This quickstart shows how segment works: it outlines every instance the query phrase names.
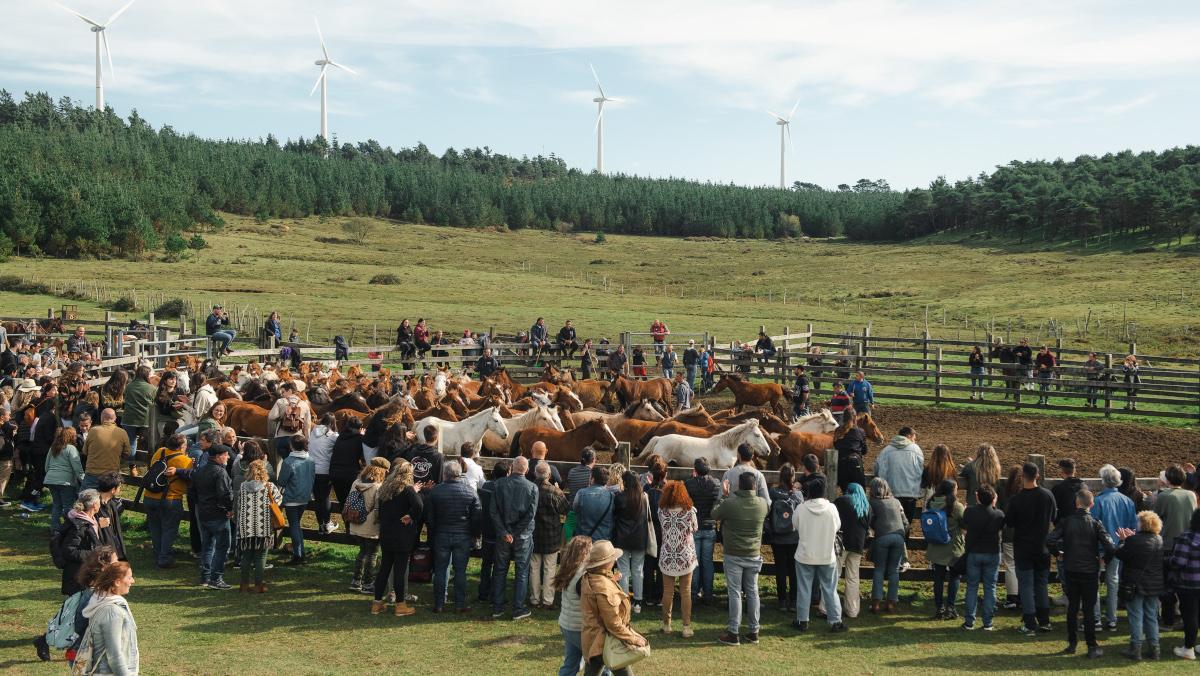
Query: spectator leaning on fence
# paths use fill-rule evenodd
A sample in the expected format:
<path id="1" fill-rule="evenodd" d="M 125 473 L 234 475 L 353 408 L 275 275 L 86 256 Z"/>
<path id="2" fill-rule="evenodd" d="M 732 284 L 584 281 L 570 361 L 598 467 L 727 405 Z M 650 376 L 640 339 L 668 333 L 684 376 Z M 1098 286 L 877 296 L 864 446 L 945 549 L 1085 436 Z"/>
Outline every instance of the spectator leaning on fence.
<path id="1" fill-rule="evenodd" d="M 797 571 L 796 619 L 792 626 L 803 633 L 809 629 L 810 602 L 815 583 L 820 589 L 822 606 L 826 613 L 831 633 L 847 632 L 847 625 L 843 622 L 841 604 L 837 592 L 837 564 L 836 539 L 841 527 L 841 520 L 837 508 L 824 497 L 825 486 L 823 481 L 813 481 L 804 485 L 804 502 L 793 512 L 792 520 L 799 539 L 793 562 Z"/>
<path id="2" fill-rule="evenodd" d="M 1118 469 L 1109 463 L 1100 468 L 1099 473 L 1103 486 L 1102 491 L 1095 496 L 1091 512 L 1092 516 L 1103 524 L 1113 542 L 1119 541 L 1119 533 L 1123 528 L 1135 532 L 1138 526 L 1136 512 L 1132 501 L 1117 490 L 1121 483 L 1121 477 Z M 1106 565 L 1105 580 L 1107 591 L 1105 618 L 1108 631 L 1117 631 L 1118 589 L 1121 576 L 1121 560 L 1113 560 Z M 1096 619 L 1100 622 L 1099 600 L 1097 600 Z"/>
<path id="3" fill-rule="evenodd" d="M 736 464 L 724 473 L 724 482 L 735 489 L 739 484 L 741 474 L 751 475 L 753 479 L 753 489 L 758 496 L 769 503 L 770 499 L 770 493 L 764 476 L 753 463 L 753 452 L 748 444 L 740 444 L 737 449 L 737 457 Z"/>
<path id="4" fill-rule="evenodd" d="M 982 582 L 982 626 L 985 631 L 992 631 L 997 601 L 997 579 L 1001 558 L 1001 535 L 1004 528 L 1005 514 L 995 507 L 997 496 L 992 484 L 982 484 L 975 491 L 975 503 L 963 512 L 962 524 L 966 531 L 965 546 L 967 587 L 965 601 L 965 613 L 962 628 L 969 631 L 975 629 L 976 610 L 979 604 L 979 587 Z"/>
<path id="5" fill-rule="evenodd" d="M 722 523 L 725 574 L 728 592 L 728 629 L 718 637 L 719 641 L 728 645 L 738 645 L 744 637 L 739 635 L 741 624 L 744 598 L 746 607 L 748 632 L 744 636 L 746 642 L 756 644 L 758 640 L 760 609 L 758 582 L 758 575 L 763 563 L 761 552 L 762 526 L 768 511 L 769 501 L 756 493 L 756 476 L 746 471 L 738 477 L 736 486 L 731 486 L 727 478 L 724 483 L 725 496 L 712 511 L 712 517 Z"/>

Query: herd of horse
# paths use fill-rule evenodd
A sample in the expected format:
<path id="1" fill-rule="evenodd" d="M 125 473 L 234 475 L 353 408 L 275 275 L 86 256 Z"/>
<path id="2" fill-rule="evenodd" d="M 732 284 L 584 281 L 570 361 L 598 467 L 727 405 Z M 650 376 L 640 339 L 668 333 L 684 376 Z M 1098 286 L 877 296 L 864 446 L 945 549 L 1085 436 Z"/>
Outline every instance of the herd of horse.
<path id="1" fill-rule="evenodd" d="M 634 461 L 643 462 L 655 454 L 670 464 L 688 466 L 702 456 L 715 468 L 732 466 L 740 444 L 748 444 L 761 468 L 776 468 L 785 461 L 796 465 L 810 452 L 822 458 L 839 423 L 827 409 L 792 421 L 783 406 L 786 391 L 776 383 L 751 384 L 736 374 L 723 374 L 713 391 L 731 390 L 735 398 L 732 407 L 709 412 L 702 403 L 683 410 L 675 409 L 669 379 L 638 380 L 620 374 L 612 380 L 577 379 L 572 370 L 546 366 L 537 382 L 519 383 L 503 368 L 479 380 L 445 369 L 419 376 L 393 376 L 386 368 L 370 374 L 353 365 L 344 374 L 337 368 L 328 369 L 320 362 L 303 362 L 295 372 L 284 365 L 266 366 L 253 362 L 224 374 L 192 357 L 167 365 L 186 383 L 194 373 L 203 372 L 227 410 L 224 422 L 242 436 L 268 437 L 268 414 L 283 382 L 301 383 L 299 396 L 307 400 L 316 419 L 331 413 L 341 428 L 351 418 L 358 418 L 366 428 L 389 429 L 398 423 L 420 435 L 429 426 L 437 427 L 443 451 L 455 455 L 464 444 L 471 444 L 488 456 L 528 455 L 535 442 L 545 443 L 548 460 L 578 461 L 584 447 L 610 452 L 622 441 L 630 444 Z M 883 437 L 868 414 L 857 419 L 869 438 L 880 443 Z"/>

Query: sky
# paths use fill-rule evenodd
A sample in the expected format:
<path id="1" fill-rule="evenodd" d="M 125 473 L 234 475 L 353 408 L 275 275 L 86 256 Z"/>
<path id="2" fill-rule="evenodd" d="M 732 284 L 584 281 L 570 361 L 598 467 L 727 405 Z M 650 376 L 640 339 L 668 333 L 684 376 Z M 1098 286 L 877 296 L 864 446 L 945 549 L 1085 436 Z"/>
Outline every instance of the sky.
<path id="1" fill-rule="evenodd" d="M 778 184 L 780 132 L 767 110 L 787 115 L 795 105 L 786 178 L 831 187 L 863 178 L 886 179 L 894 188 L 922 187 L 939 176 L 957 180 L 1011 161 L 1147 150 L 1200 143 L 1194 122 L 1200 95 L 1200 2 L 1037 1 L 971 2 L 872 0 L 805 2 L 702 0 L 474 0 L 318 2 L 303 0 L 137 0 L 107 31 L 115 74 L 104 68 L 106 104 L 125 117 L 134 108 L 151 123 L 212 138 L 313 137 L 319 130 L 319 92 L 310 96 L 321 55 L 314 19 L 318 17 L 331 57 L 359 73 L 330 73 L 330 131 L 341 143 L 373 139 L 396 148 L 424 143 L 438 155 L 448 147 L 484 147 L 510 155 L 556 154 L 575 168 L 595 167 L 595 67 L 608 96 L 622 99 L 605 107 L 605 171 L 752 185 Z M 44 91 L 94 105 L 94 45 L 88 25 L 49 0 L 0 0 L 0 87 L 13 92 Z M 121 8 L 124 0 L 65 0 L 64 4 L 100 23 Z"/>

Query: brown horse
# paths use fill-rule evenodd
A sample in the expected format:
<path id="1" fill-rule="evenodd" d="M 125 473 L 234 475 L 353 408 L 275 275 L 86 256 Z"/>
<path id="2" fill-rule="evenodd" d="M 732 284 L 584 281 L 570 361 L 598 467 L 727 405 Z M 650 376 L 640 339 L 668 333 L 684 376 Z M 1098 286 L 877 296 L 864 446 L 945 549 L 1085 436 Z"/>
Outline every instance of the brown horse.
<path id="1" fill-rule="evenodd" d="M 226 419 L 226 424 L 234 429 L 239 436 L 248 436 L 266 438 L 268 434 L 268 409 L 256 403 L 233 400 L 223 400 L 227 410 Z"/>
<path id="2" fill-rule="evenodd" d="M 608 449 L 615 449 L 618 440 L 603 420 L 592 420 L 572 430 L 564 432 L 538 427 L 522 430 L 515 433 L 511 447 L 514 456 L 518 454 L 529 455 L 531 448 L 536 441 L 543 441 L 547 448 L 546 459 L 554 461 L 578 461 L 583 448 L 590 446 Z"/>
<path id="3" fill-rule="evenodd" d="M 785 435 L 792 431 L 787 422 L 775 415 L 762 409 L 754 409 L 716 421 L 720 425 L 733 426 L 751 418 L 759 420 L 761 429 L 766 433 Z"/>
<path id="4" fill-rule="evenodd" d="M 419 420 L 429 417 L 433 417 L 452 422 L 458 422 L 460 419 L 449 404 L 445 403 L 441 403 L 434 406 L 421 410 L 417 411 L 412 414 L 415 420 Z"/>
<path id="5" fill-rule="evenodd" d="M 702 427 L 708 427 L 717 423 L 713 416 L 709 415 L 703 404 L 699 404 L 689 409 L 681 410 L 674 415 L 669 419 L 685 424 Z"/>
<path id="6" fill-rule="evenodd" d="M 601 406 L 604 395 L 609 383 L 606 381 L 595 379 L 589 379 L 585 380 L 577 380 L 570 383 L 571 389 L 580 399 L 584 408 L 592 408 Z"/>
<path id="7" fill-rule="evenodd" d="M 824 463 L 825 451 L 833 447 L 833 435 L 793 431 L 784 436 L 780 437 L 779 444 L 780 449 L 779 458 L 780 463 L 789 462 L 798 467 L 800 462 L 805 455 L 814 454 Z M 876 443 L 882 443 L 884 439 L 877 425 L 868 413 L 863 413 L 856 418 L 856 422 L 870 440 Z"/>
<path id="8" fill-rule="evenodd" d="M 627 407 L 629 403 L 644 399 L 658 403 L 669 415 L 674 413 L 671 394 L 671 381 L 663 377 L 647 381 L 640 381 L 629 378 L 622 374 L 618 374 L 608 386 L 603 396 L 602 403 L 609 405 L 615 395 L 621 408 Z"/>
<path id="9" fill-rule="evenodd" d="M 717 384 L 711 392 L 715 394 L 725 389 L 730 389 L 735 395 L 735 407 L 740 414 L 743 407 L 750 406 L 756 407 L 769 405 L 776 415 L 782 417 L 788 415 L 783 400 L 791 401 L 791 394 L 779 384 L 773 383 L 756 384 L 745 381 L 741 375 L 727 373 L 722 375 Z"/>
<path id="10" fill-rule="evenodd" d="M 632 444 L 636 443 L 648 432 L 656 427 L 660 423 L 657 421 L 650 421 L 634 419 L 625 419 L 611 426 L 611 430 L 618 440 Z"/>

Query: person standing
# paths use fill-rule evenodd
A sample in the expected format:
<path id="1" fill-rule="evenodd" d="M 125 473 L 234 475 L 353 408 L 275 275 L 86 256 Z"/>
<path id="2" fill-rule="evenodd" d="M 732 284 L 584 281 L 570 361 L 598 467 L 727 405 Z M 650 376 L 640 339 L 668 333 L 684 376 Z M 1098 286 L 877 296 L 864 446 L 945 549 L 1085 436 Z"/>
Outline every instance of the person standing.
<path id="1" fill-rule="evenodd" d="M 88 627 L 82 638 L 81 650 L 91 649 L 90 673 L 136 676 L 139 672 L 140 664 L 136 624 L 125 598 L 136 580 L 128 563 L 118 561 L 102 569 L 93 582 L 94 592 L 87 605 L 81 611 L 82 618 L 87 621 Z"/>
<path id="2" fill-rule="evenodd" d="M 283 497 L 283 504 L 287 518 L 290 537 L 292 541 L 292 555 L 287 564 L 294 565 L 306 563 L 306 551 L 301 519 L 310 499 L 315 481 L 315 465 L 308 455 L 306 437 L 298 435 L 290 439 L 291 451 L 283 461 L 279 474 L 279 484 Z"/>
<path id="3" fill-rule="evenodd" d="M 556 575 L 559 552 L 562 546 L 563 534 L 563 518 L 568 512 L 569 504 L 560 487 L 552 482 L 551 472 L 552 466 L 543 461 L 534 468 L 535 481 L 538 491 L 538 496 L 533 537 L 533 552 L 531 562 L 530 602 L 533 608 L 552 609 L 554 604 L 554 590 L 553 581 Z"/>
<path id="4" fill-rule="evenodd" d="M 659 544 L 658 563 L 663 576 L 662 619 L 662 632 L 669 634 L 672 630 L 673 599 L 677 580 L 679 592 L 683 626 L 681 636 L 690 639 L 694 634 L 691 624 L 692 610 L 691 580 L 698 563 L 694 536 L 698 529 L 697 512 L 683 483 L 676 481 L 666 481 L 658 506 L 658 514 L 662 530 L 662 537 Z"/>
<path id="5" fill-rule="evenodd" d="M 1020 341 L 1018 346 L 1013 349 L 1013 355 L 1020 367 L 1025 382 L 1031 382 L 1034 376 L 1033 350 L 1029 345 L 1028 338 L 1024 337 Z"/>
<path id="6" fill-rule="evenodd" d="M 980 346 L 975 345 L 968 357 L 968 364 L 970 373 L 971 389 L 970 400 L 978 400 L 984 400 L 984 393 L 986 370 L 986 362 Z"/>
<path id="7" fill-rule="evenodd" d="M 960 577 L 956 564 L 965 552 L 963 529 L 964 506 L 957 500 L 957 483 L 952 479 L 943 479 L 937 486 L 934 494 L 926 504 L 926 513 L 940 511 L 945 518 L 949 539 L 944 543 L 928 541 L 927 546 L 927 557 L 933 568 L 934 584 L 933 588 L 934 604 L 937 609 L 932 619 L 957 619 L 958 615 L 955 608 Z M 921 523 L 925 524 L 924 514 Z"/>
<path id="8" fill-rule="evenodd" d="M 832 386 L 832 392 L 829 402 L 829 409 L 835 420 L 841 423 L 848 416 L 852 416 L 856 413 L 852 406 L 852 398 L 846 393 L 844 384 L 840 381 L 835 381 Z"/>
<path id="9" fill-rule="evenodd" d="M 845 592 L 842 613 L 844 618 L 857 618 L 860 611 L 861 596 L 860 589 L 860 568 L 870 524 L 870 505 L 863 486 L 858 483 L 852 483 L 842 490 L 842 494 L 833 503 L 838 512 L 841 527 L 840 534 L 843 546 L 838 556 L 835 574 L 839 576 L 844 574 L 845 584 Z"/>
<path id="10" fill-rule="evenodd" d="M 1188 530 L 1197 506 L 1196 494 L 1184 487 L 1186 476 L 1182 468 L 1177 465 L 1172 465 L 1163 472 L 1160 483 L 1167 485 L 1164 489 L 1160 490 L 1154 504 L 1154 510 L 1162 522 L 1162 536 L 1164 544 L 1164 559 L 1168 560 L 1172 558 L 1174 548 L 1179 536 Z M 1170 585 L 1161 600 L 1162 622 L 1167 627 L 1175 625 L 1177 602 L 1181 600 L 1176 591 L 1176 585 Z M 1200 592 L 1200 584 L 1196 588 Z"/>
<path id="11" fill-rule="evenodd" d="M 798 419 L 810 413 L 810 383 L 803 364 L 797 364 L 794 370 L 794 375 L 795 379 L 792 391 L 793 413 L 793 418 Z"/>
<path id="12" fill-rule="evenodd" d="M 901 503 L 893 496 L 886 480 L 877 476 L 870 481 L 870 508 L 869 525 L 875 537 L 871 558 L 874 563 L 871 612 L 876 613 L 884 611 L 891 613 L 896 611 L 898 602 L 900 565 L 904 552 L 909 523 L 907 516 Z M 888 581 L 886 606 L 884 602 L 884 581 L 886 575 Z"/>
<path id="13" fill-rule="evenodd" d="M 1035 358 L 1035 364 L 1038 383 L 1039 381 L 1039 405 L 1047 405 L 1049 402 L 1049 394 L 1054 377 L 1054 371 L 1057 364 L 1054 356 L 1050 351 L 1049 346 L 1043 346 Z"/>
<path id="14" fill-rule="evenodd" d="M 1062 520 L 1046 540 L 1050 553 L 1062 557 L 1063 569 L 1066 573 L 1065 590 L 1068 598 L 1067 619 L 1068 643 L 1062 654 L 1074 654 L 1077 648 L 1078 614 L 1083 610 L 1085 638 L 1088 646 L 1087 657 L 1092 660 L 1104 655 L 1096 640 L 1096 620 L 1095 609 L 1098 598 L 1098 578 L 1101 558 L 1110 561 L 1116 549 L 1103 523 L 1093 518 L 1090 511 L 1093 505 L 1093 495 L 1085 489 L 1076 494 L 1076 511 Z"/>
<path id="15" fill-rule="evenodd" d="M 75 445 L 77 434 L 73 427 L 60 427 L 57 432 L 45 458 L 43 484 L 50 489 L 52 500 L 52 508 L 50 520 L 51 529 L 56 530 L 62 527 L 68 511 L 74 503 L 84 475 L 84 471 L 78 451 Z"/>
<path id="16" fill-rule="evenodd" d="M 592 546 L 592 539 L 582 536 L 575 536 L 568 542 L 563 550 L 560 564 L 552 582 L 554 591 L 561 593 L 561 606 L 558 621 L 564 642 L 564 657 L 562 666 L 558 669 L 558 676 L 577 676 L 584 661 L 581 637 L 583 626 L 580 591 L 582 577 L 586 572 L 585 565 L 589 557 Z"/>
<path id="17" fill-rule="evenodd" d="M 816 480 L 803 485 L 804 501 L 792 514 L 793 525 L 799 538 L 793 564 L 796 569 L 796 618 L 792 626 L 802 633 L 808 630 L 814 581 L 819 586 L 831 633 L 845 632 L 849 628 L 842 620 L 841 605 L 837 592 L 837 564 L 836 539 L 842 524 L 837 508 L 824 497 L 825 489 L 824 481 Z"/>
<path id="18" fill-rule="evenodd" d="M 526 473 L 526 478 L 537 485 L 536 472 L 538 467 L 544 464 L 548 467 L 551 484 L 561 489 L 564 483 L 556 467 L 546 462 L 546 457 L 548 450 L 544 442 L 540 441 L 535 441 L 530 448 L 529 469 Z"/>
<path id="19" fill-rule="evenodd" d="M 591 339 L 586 339 L 580 352 L 580 367 L 583 380 L 591 379 L 598 370 L 595 353 L 593 349 Z"/>
<path id="20" fill-rule="evenodd" d="M 493 354 L 491 348 L 485 348 L 482 354 L 477 360 L 475 364 L 475 369 L 480 380 L 489 378 L 500 369 L 500 364 L 497 358 Z"/>
<path id="21" fill-rule="evenodd" d="M 508 476 L 496 481 L 490 514 L 497 537 L 495 570 L 493 574 L 492 613 L 493 620 L 504 616 L 503 605 L 509 562 L 514 564 L 514 590 L 512 604 L 512 620 L 519 620 L 531 617 L 531 611 L 525 604 L 528 591 L 530 557 L 533 546 L 533 535 L 538 499 L 538 489 L 524 477 L 528 467 L 528 460 L 521 455 L 513 460 L 511 472 Z"/>
<path id="22" fill-rule="evenodd" d="M 906 519 L 904 535 L 907 540 L 908 526 L 917 515 L 918 500 L 924 494 L 921 486 L 925 460 L 922 449 L 916 442 L 916 432 L 910 427 L 904 425 L 881 452 L 875 463 L 874 472 L 875 476 L 884 479 L 891 490 L 891 495 L 895 497 L 903 507 Z"/>
<path id="23" fill-rule="evenodd" d="M 152 371 L 150 366 L 143 364 L 137 367 L 133 377 L 129 382 L 124 391 L 123 396 L 124 407 L 121 419 L 121 425 L 128 436 L 132 452 L 137 452 L 139 439 L 148 429 L 151 409 L 156 393 L 155 386 L 150 383 L 149 379 Z"/>
<path id="24" fill-rule="evenodd" d="M 758 470 L 753 461 L 753 452 L 748 444 L 743 443 L 738 446 L 736 464 L 725 472 L 724 482 L 730 486 L 738 487 L 741 474 L 752 475 L 754 490 L 758 496 L 769 503 L 770 495 L 764 475 Z"/>
<path id="25" fill-rule="evenodd" d="M 482 521 L 482 529 L 481 562 L 477 600 L 481 603 L 490 603 L 492 591 L 492 581 L 495 564 L 496 544 L 496 532 L 490 516 L 491 510 L 491 505 L 495 490 L 495 482 L 509 474 L 509 460 L 500 460 L 492 467 L 489 480 L 484 482 L 478 489 L 478 495 L 481 501 Z"/>
<path id="26" fill-rule="evenodd" d="M 1127 401 L 1125 405 L 1125 410 L 1137 410 L 1138 385 L 1141 383 L 1139 363 L 1137 357 L 1133 354 L 1129 354 L 1124 358 L 1122 366 L 1123 378 L 1126 389 Z"/>
<path id="27" fill-rule="evenodd" d="M 997 496 L 991 484 L 982 484 L 975 490 L 975 503 L 963 512 L 962 524 L 966 532 L 965 546 L 967 587 L 965 602 L 965 615 L 962 628 L 969 631 L 975 629 L 976 610 L 979 604 L 978 592 L 981 581 L 983 586 L 982 603 L 982 626 L 984 631 L 992 631 L 997 601 L 997 580 L 1001 557 L 1000 550 L 1001 534 L 1004 528 L 1005 514 L 995 507 Z"/>
<path id="28" fill-rule="evenodd" d="M 690 385 L 682 373 L 674 375 L 674 394 L 676 401 L 676 411 L 683 411 L 692 407 L 692 400 L 694 393 Z"/>
<path id="29" fill-rule="evenodd" d="M 624 345 L 618 345 L 615 350 L 607 354 L 606 359 L 606 363 L 610 381 L 617 377 L 616 376 L 625 374 L 628 358 L 626 354 Z"/>
<path id="30" fill-rule="evenodd" d="M 271 502 L 279 506 L 283 500 L 281 490 L 270 482 L 265 463 L 262 459 L 251 462 L 245 473 L 245 478 L 236 492 L 235 517 L 237 524 L 238 550 L 241 554 L 240 571 L 240 593 L 250 593 L 251 576 L 257 593 L 265 593 L 265 562 L 266 554 L 273 542 L 275 533 L 272 521 Z"/>
<path id="31" fill-rule="evenodd" d="M 1113 542 L 1120 541 L 1119 533 L 1123 529 L 1135 532 L 1138 526 L 1137 512 L 1132 500 L 1118 491 L 1121 481 L 1120 473 L 1114 465 L 1106 464 L 1100 468 L 1099 475 L 1104 487 L 1100 493 L 1095 495 L 1091 512 L 1091 516 L 1103 524 Z M 1110 632 L 1115 632 L 1118 626 L 1117 617 L 1119 598 L 1118 590 L 1122 573 L 1121 569 L 1122 565 L 1120 559 L 1114 559 L 1107 562 L 1104 575 L 1107 591 L 1106 612 L 1103 618 L 1107 620 L 1106 627 Z M 1098 622 L 1102 618 L 1098 597 L 1095 613 Z"/>
<path id="32" fill-rule="evenodd" d="M 682 356 L 682 361 L 686 374 L 686 379 L 691 389 L 695 392 L 695 379 L 700 359 L 700 353 L 697 351 L 694 339 L 689 339 L 687 347 Z"/>
<path id="33" fill-rule="evenodd" d="M 331 505 L 329 497 L 333 485 L 330 472 L 333 449 L 339 437 L 335 416 L 331 413 L 325 413 L 308 434 L 308 454 L 314 465 L 315 477 L 313 491 L 318 528 L 321 533 L 335 532 L 339 526 L 331 520 Z"/>
<path id="34" fill-rule="evenodd" d="M 690 500 L 697 512 L 698 528 L 693 536 L 697 559 L 697 572 L 692 576 L 691 593 L 693 603 L 712 604 L 714 571 L 713 555 L 716 538 L 716 525 L 711 513 L 713 508 L 721 498 L 722 490 L 721 483 L 711 476 L 708 461 L 703 458 L 696 458 L 693 467 L 693 476 L 684 482 Z"/>
<path id="35" fill-rule="evenodd" d="M 386 458 L 376 457 L 362 471 L 352 487 L 352 491 L 357 491 L 362 497 L 363 514 L 359 516 L 361 523 L 353 521 L 347 522 L 347 530 L 357 543 L 359 547 L 350 589 L 365 594 L 373 594 L 379 541 L 378 496 L 379 490 L 392 465 Z"/>
<path id="36" fill-rule="evenodd" d="M 478 454 L 477 446 L 473 443 L 469 442 L 464 442 L 460 448 L 460 460 L 463 466 L 463 479 L 476 493 L 486 480 L 484 471 L 475 459 Z"/>
<path id="37" fill-rule="evenodd" d="M 760 605 L 758 591 L 758 574 L 762 567 L 761 544 L 763 523 L 769 509 L 767 499 L 756 494 L 756 477 L 747 471 L 739 475 L 736 491 L 732 493 L 729 481 L 725 480 L 723 488 L 725 496 L 712 510 L 712 517 L 722 523 L 725 572 L 729 599 L 727 629 L 717 640 L 728 645 L 738 645 L 741 641 L 739 634 L 742 617 L 742 602 L 745 597 L 747 616 L 748 632 L 745 636 L 746 643 L 758 643 Z"/>
<path id="38" fill-rule="evenodd" d="M 100 498 L 98 491 L 93 488 L 80 492 L 72 508 L 67 514 L 67 519 L 62 529 L 59 546 L 64 562 L 61 580 L 61 593 L 65 596 L 69 596 L 83 589 L 78 580 L 78 574 L 89 552 L 101 546 L 100 530 L 103 525 L 99 520 Z"/>
<path id="39" fill-rule="evenodd" d="M 618 569 L 621 574 L 620 584 L 622 591 L 628 592 L 632 586 L 633 594 L 632 613 L 640 615 L 643 598 L 644 566 L 651 532 L 649 504 L 637 474 L 627 470 L 621 474 L 621 490 L 615 499 L 613 531 L 613 541 L 623 552 L 618 562 Z"/>
<path id="40" fill-rule="evenodd" d="M 124 459 L 132 457 L 132 449 L 128 434 L 116 425 L 117 418 L 114 409 L 106 408 L 100 412 L 100 425 L 90 431 L 83 445 L 83 454 L 86 458 L 85 471 L 82 488 L 94 488 L 99 476 L 109 472 L 119 472 Z"/>
<path id="41" fill-rule="evenodd" d="M 852 397 L 854 410 L 860 414 L 864 413 L 871 414 L 875 403 L 873 387 L 870 382 L 866 380 L 864 372 L 860 370 L 855 373 L 854 380 L 850 382 L 847 388 L 847 394 Z"/>
<path id="42" fill-rule="evenodd" d="M 117 555 L 119 560 L 127 560 L 121 517 L 124 510 L 124 500 L 117 495 L 123 482 L 121 475 L 114 471 L 100 475 L 95 489 L 99 492 L 101 500 L 101 507 L 97 514 L 97 521 L 100 526 L 99 535 L 101 544 L 111 547 Z"/>
<path id="43" fill-rule="evenodd" d="M 1093 408 L 1098 407 L 1098 397 L 1100 392 L 1104 386 L 1103 378 L 1104 374 L 1104 365 L 1098 358 L 1097 354 L 1092 351 L 1083 366 L 1083 370 L 1087 383 L 1087 396 L 1088 394 L 1087 406 Z"/>
<path id="44" fill-rule="evenodd" d="M 621 590 L 618 584 L 619 572 L 615 570 L 615 564 L 622 554 L 621 550 L 613 547 L 610 542 L 602 541 L 593 544 L 586 564 L 587 572 L 581 580 L 581 612 L 583 624 L 581 640 L 585 662 L 584 676 L 599 676 L 605 669 L 603 658 L 604 644 L 607 637 L 611 636 L 628 645 L 646 646 L 649 642 L 630 627 L 631 611 L 629 595 Z M 633 676 L 632 668 L 612 670 L 613 676 Z"/>
<path id="45" fill-rule="evenodd" d="M 661 361 L 664 350 L 665 340 L 670 331 L 665 323 L 656 318 L 651 325 L 650 330 L 656 361 Z"/>
<path id="46" fill-rule="evenodd" d="M 1130 630 L 1130 646 L 1120 654 L 1134 661 L 1139 661 L 1144 657 L 1157 661 L 1161 656 L 1158 612 L 1159 598 L 1164 590 L 1163 542 L 1160 536 L 1162 522 L 1154 512 L 1144 511 L 1137 514 L 1138 529 L 1136 533 L 1132 529 L 1121 528 L 1118 534 L 1121 542 L 1114 557 L 1120 560 L 1127 587 L 1132 590 L 1132 597 L 1126 601 Z"/>
<path id="47" fill-rule="evenodd" d="M 667 344 L 664 349 L 661 358 L 661 362 L 662 376 L 670 380 L 675 380 L 675 375 L 674 371 L 678 361 L 678 356 L 671 344 Z"/>
<path id="48" fill-rule="evenodd" d="M 1054 496 L 1038 484 L 1039 473 L 1037 464 L 1027 462 L 1021 467 L 1022 491 L 1009 498 L 1005 512 L 1005 524 L 1013 529 L 1013 547 L 1022 611 L 1023 624 L 1017 630 L 1030 637 L 1038 632 L 1049 632 L 1052 628 L 1049 620 L 1050 606 L 1048 587 L 1050 556 L 1047 546 L 1047 535 L 1058 514 Z"/>
<path id="49" fill-rule="evenodd" d="M 331 451 L 328 470 L 329 479 L 339 505 L 345 504 L 354 481 L 364 466 L 364 445 L 362 430 L 362 421 L 355 417 L 350 417 L 346 422 L 345 429 L 338 434 Z M 314 461 L 314 487 L 316 484 L 316 465 Z"/>
<path id="50" fill-rule="evenodd" d="M 273 438 L 277 450 L 281 456 L 286 456 L 291 439 L 295 434 L 307 438 L 312 427 L 312 415 L 309 403 L 298 396 L 298 387 L 295 381 L 286 381 L 279 385 L 280 397 L 271 408 L 267 415 L 268 432 Z"/>
<path id="51" fill-rule="evenodd" d="M 463 613 L 470 611 L 467 605 L 467 564 L 475 539 L 474 529 L 480 518 L 481 506 L 477 493 L 461 478 L 461 465 L 456 462 L 444 464 L 442 482 L 430 489 L 426 504 L 426 522 L 430 530 L 437 534 L 433 539 L 434 567 L 434 592 L 433 613 L 441 613 L 445 608 L 449 571 L 452 564 L 454 571 L 454 591 L 456 612 Z"/>
<path id="52" fill-rule="evenodd" d="M 792 519 L 796 509 L 805 499 L 796 480 L 795 469 L 791 464 L 784 462 L 778 470 L 778 485 L 770 490 L 770 511 L 765 530 L 772 549 L 773 561 L 785 563 L 775 566 L 776 589 L 780 612 L 792 610 L 797 591 L 796 565 L 786 564 L 794 560 L 798 538 Z"/>
<path id="53" fill-rule="evenodd" d="M 150 460 L 149 466 L 153 466 L 161 459 L 166 465 L 164 476 L 166 483 L 164 487 L 146 486 L 143 503 L 145 508 L 146 520 L 158 568 L 165 569 L 175 567 L 173 545 L 178 536 L 179 525 L 184 515 L 183 497 L 188 494 L 194 460 L 186 453 L 187 439 L 183 435 L 175 434 L 166 439 L 163 447 L 157 450 Z"/>
<path id="54" fill-rule="evenodd" d="M 409 558 L 417 543 L 424 505 L 422 498 L 414 486 L 411 464 L 402 459 L 397 459 L 380 488 L 377 500 L 377 520 L 380 525 L 379 543 L 382 554 L 380 567 L 374 583 L 374 600 L 371 607 L 371 614 L 381 614 L 385 607 L 384 598 L 391 579 L 396 601 L 394 613 L 398 617 L 414 615 L 416 610 L 407 604 L 406 590 Z"/>
<path id="55" fill-rule="evenodd" d="M 226 590 L 232 587 L 223 580 L 225 561 L 230 542 L 230 519 L 233 515 L 233 499 L 230 475 L 226 467 L 229 459 L 229 448 L 222 445 L 212 445 L 209 450 L 207 463 L 192 476 L 197 498 L 197 519 L 201 532 L 200 585 L 209 589 Z"/>
<path id="56" fill-rule="evenodd" d="M 1189 528 L 1176 537 L 1170 556 L 1165 562 L 1171 587 L 1179 598 L 1181 615 L 1184 627 L 1184 643 L 1174 649 L 1174 654 L 1183 659 L 1196 660 L 1197 633 L 1200 622 L 1200 510 L 1194 510 L 1190 517 Z"/>
<path id="57" fill-rule="evenodd" d="M 569 470 L 566 481 L 566 490 L 573 496 L 583 489 L 587 488 L 591 481 L 592 470 L 595 465 L 595 451 L 589 447 L 585 447 L 580 454 L 580 463 Z"/>
<path id="58" fill-rule="evenodd" d="M 591 469 L 590 484 L 587 488 L 575 493 L 572 503 L 576 518 L 576 534 L 587 536 L 596 541 L 612 539 L 613 522 L 616 499 L 614 492 L 607 489 L 609 478 L 609 469 L 598 465 Z"/>
<path id="59" fill-rule="evenodd" d="M 967 498 L 967 508 L 976 504 L 976 491 L 983 485 L 988 485 L 994 488 L 998 485 L 1002 470 L 997 452 L 991 444 L 981 444 L 976 451 L 975 458 L 970 462 L 964 465 L 958 475 L 962 482 Z"/>

